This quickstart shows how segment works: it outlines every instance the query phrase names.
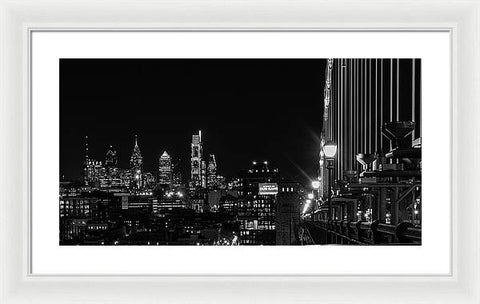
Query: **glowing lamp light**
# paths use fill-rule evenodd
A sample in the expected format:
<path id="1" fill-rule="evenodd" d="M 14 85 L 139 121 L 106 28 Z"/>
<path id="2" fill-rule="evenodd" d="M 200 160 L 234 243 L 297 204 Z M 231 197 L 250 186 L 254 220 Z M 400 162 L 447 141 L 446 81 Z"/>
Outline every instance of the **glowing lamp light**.
<path id="1" fill-rule="evenodd" d="M 324 145 L 323 149 L 326 158 L 334 158 L 337 152 L 337 145 L 333 142 L 328 142 Z"/>
<path id="2" fill-rule="evenodd" d="M 315 189 L 319 189 L 320 187 L 320 181 L 316 180 L 314 181 L 312 181 L 312 188 Z"/>
<path id="3" fill-rule="evenodd" d="M 306 205 L 305 203 L 304 208 L 302 212 L 304 215 L 310 206 L 311 202 L 311 201 L 312 200 L 308 199 L 306 201 Z"/>
<path id="4" fill-rule="evenodd" d="M 309 200 L 312 200 L 314 198 L 314 194 L 312 193 L 308 193 L 308 195 L 307 196 Z"/>

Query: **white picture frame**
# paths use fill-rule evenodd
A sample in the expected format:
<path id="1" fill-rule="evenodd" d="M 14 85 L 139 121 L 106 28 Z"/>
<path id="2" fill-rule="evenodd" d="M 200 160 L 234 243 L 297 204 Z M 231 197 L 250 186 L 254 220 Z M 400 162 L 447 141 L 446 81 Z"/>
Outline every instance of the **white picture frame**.
<path id="1" fill-rule="evenodd" d="M 480 62 L 479 41 L 480 5 L 479 1 L 423 1 L 419 2 L 393 1 L 382 3 L 373 1 L 271 2 L 264 0 L 251 2 L 193 1 L 164 2 L 122 1 L 57 1 L 40 0 L 34 1 L 0 1 L 0 99 L 2 103 L 0 132 L 2 145 L 0 152 L 1 171 L 0 252 L 0 299 L 6 303 L 56 303 L 155 302 L 206 303 L 275 302 L 284 303 L 307 302 L 383 303 L 391 301 L 402 303 L 418 302 L 429 303 L 480 303 L 480 226 L 477 219 L 479 212 L 475 190 L 480 181 L 476 173 L 480 168 L 479 162 L 476 157 L 480 151 L 479 125 L 480 107 L 476 101 L 480 96 L 478 87 Z M 247 31 L 252 30 L 339 31 L 403 31 L 446 30 L 452 33 L 452 129 L 450 134 L 453 145 L 445 148 L 451 149 L 452 161 L 452 273 L 448 276 L 241 276 L 115 276 L 111 275 L 83 276 L 65 275 L 29 276 L 29 243 L 31 232 L 29 228 L 30 176 L 29 169 L 30 163 L 29 140 L 31 133 L 29 54 L 31 29 L 58 30 L 108 30 Z"/>

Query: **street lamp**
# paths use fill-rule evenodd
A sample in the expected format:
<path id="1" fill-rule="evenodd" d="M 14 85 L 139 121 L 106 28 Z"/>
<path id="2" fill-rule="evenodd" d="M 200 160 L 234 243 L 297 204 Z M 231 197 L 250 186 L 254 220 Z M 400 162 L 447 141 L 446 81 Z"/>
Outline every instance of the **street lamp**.
<path id="1" fill-rule="evenodd" d="M 316 199 L 317 200 L 320 195 L 320 188 L 321 184 L 319 180 L 313 180 L 312 182 L 312 186 L 313 190 L 312 194 L 316 192 L 316 196 L 314 196 Z M 318 204 L 318 201 L 315 202 Z"/>
<path id="2" fill-rule="evenodd" d="M 334 159 L 337 151 L 337 145 L 333 142 L 330 141 L 324 144 L 323 149 L 325 156 L 327 159 L 328 160 Z"/>
<path id="3" fill-rule="evenodd" d="M 318 198 L 320 194 L 319 193 L 321 184 L 319 180 L 313 180 L 312 182 L 312 186 L 313 190 L 310 194 L 309 192 L 307 196 L 309 199 L 314 199 L 315 201 L 315 206 L 317 209 L 318 205 Z M 314 221 L 314 217 L 312 214 L 312 221 Z M 315 192 L 317 192 L 316 194 L 315 196 Z"/>
<path id="4" fill-rule="evenodd" d="M 329 141 L 329 142 L 325 143 L 323 147 L 323 151 L 325 155 L 326 161 L 327 159 L 328 179 L 328 220 L 332 220 L 332 209 L 331 188 L 332 187 L 331 182 L 332 172 L 334 168 L 334 161 L 336 154 L 337 151 L 337 147 L 336 143 Z"/>

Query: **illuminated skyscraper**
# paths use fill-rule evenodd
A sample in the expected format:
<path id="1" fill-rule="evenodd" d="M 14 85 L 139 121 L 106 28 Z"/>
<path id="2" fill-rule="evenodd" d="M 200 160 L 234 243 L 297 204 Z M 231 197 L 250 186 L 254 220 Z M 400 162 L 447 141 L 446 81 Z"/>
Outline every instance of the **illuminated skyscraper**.
<path id="1" fill-rule="evenodd" d="M 100 183 L 100 187 L 104 188 L 115 187 L 121 186 L 122 183 L 120 177 L 120 171 L 118 167 L 118 162 L 117 153 L 111 144 L 105 156 L 105 164 L 104 168 L 105 174 L 101 176 Z"/>
<path id="2" fill-rule="evenodd" d="M 143 160 L 138 144 L 137 136 L 135 134 L 135 143 L 133 151 L 130 160 L 130 169 L 132 173 L 133 182 L 137 188 L 143 187 L 142 186 L 142 180 L 143 164 Z"/>
<path id="3" fill-rule="evenodd" d="M 108 167 L 117 167 L 118 162 L 117 153 L 115 149 L 114 149 L 112 145 L 110 145 L 109 149 L 106 154 L 105 161 L 105 166 Z"/>
<path id="4" fill-rule="evenodd" d="M 85 138 L 85 156 L 83 170 L 84 185 L 94 186 L 98 186 L 99 181 L 101 176 L 104 175 L 105 171 L 101 161 L 95 160 L 89 157 L 88 135 Z"/>
<path id="5" fill-rule="evenodd" d="M 178 167 L 178 161 L 176 164 L 172 162 L 172 184 L 174 188 L 182 186 L 182 175 Z"/>
<path id="6" fill-rule="evenodd" d="M 170 156 L 165 150 L 162 155 L 161 155 L 159 159 L 158 176 L 158 183 L 168 185 L 172 184 L 172 161 Z"/>
<path id="7" fill-rule="evenodd" d="M 207 178 L 207 186 L 209 189 L 213 189 L 217 188 L 218 184 L 217 179 L 217 165 L 215 157 L 215 155 L 211 154 L 210 153 L 207 169 L 207 174 L 206 172 Z"/>
<path id="8" fill-rule="evenodd" d="M 190 185 L 192 189 L 196 188 L 203 187 L 202 182 L 202 156 L 203 152 L 202 150 L 201 131 L 198 132 L 200 133 L 192 135 L 191 152 L 191 180 Z"/>

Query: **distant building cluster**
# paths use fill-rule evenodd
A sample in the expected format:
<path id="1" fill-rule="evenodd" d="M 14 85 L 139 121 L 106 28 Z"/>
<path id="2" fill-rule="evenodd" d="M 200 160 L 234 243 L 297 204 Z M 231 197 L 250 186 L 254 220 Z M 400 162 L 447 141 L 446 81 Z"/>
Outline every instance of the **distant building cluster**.
<path id="1" fill-rule="evenodd" d="M 106 153 L 104 162 L 91 158 L 89 154 L 88 137 L 86 137 L 83 181 L 86 186 L 98 187 L 108 189 L 118 188 L 141 189 L 146 189 L 153 188 L 158 185 L 167 186 L 177 188 L 182 186 L 182 176 L 180 171 L 176 169 L 171 157 L 166 150 L 160 156 L 158 160 L 158 171 L 156 175 L 145 171 L 143 167 L 143 159 L 138 142 L 136 135 L 133 150 L 130 159 L 130 167 L 126 169 L 118 167 L 118 159 L 116 150 L 111 145 Z M 199 133 L 192 136 L 191 165 L 191 178 L 189 184 L 189 190 L 193 193 L 200 190 L 226 189 L 226 181 L 225 177 L 217 173 L 217 162 L 214 154 L 210 154 L 207 160 L 204 159 L 201 137 L 201 130 Z"/>
<path id="2" fill-rule="evenodd" d="M 299 183 L 286 179 L 279 174 L 278 169 L 269 167 L 268 162 L 252 162 L 251 167 L 239 172 L 238 176 L 228 180 L 218 173 L 217 159 L 214 154 L 203 155 L 202 132 L 192 135 L 190 168 L 191 176 L 187 182 L 183 184 L 181 173 L 166 150 L 158 157 L 158 169 L 155 175 L 144 170 L 143 159 L 136 135 L 128 168 L 120 168 L 118 164 L 118 154 L 111 145 L 106 153 L 104 162 L 90 158 L 88 139 L 86 137 L 83 182 L 60 182 L 60 244 L 65 245 L 81 244 L 88 245 L 291 245 L 300 243 L 300 211 L 304 202 L 305 192 Z"/>
<path id="3" fill-rule="evenodd" d="M 135 146 L 131 157 L 129 169 L 118 168 L 118 158 L 116 150 L 111 145 L 105 155 L 105 162 L 91 158 L 89 153 L 88 138 L 86 136 L 85 147 L 85 156 L 83 166 L 83 182 L 85 186 L 104 189 L 125 188 L 135 187 L 139 188 L 150 183 L 154 183 L 155 181 L 154 177 L 149 173 L 143 174 L 142 166 L 143 160 L 137 143 L 137 139 L 135 137 Z"/>

